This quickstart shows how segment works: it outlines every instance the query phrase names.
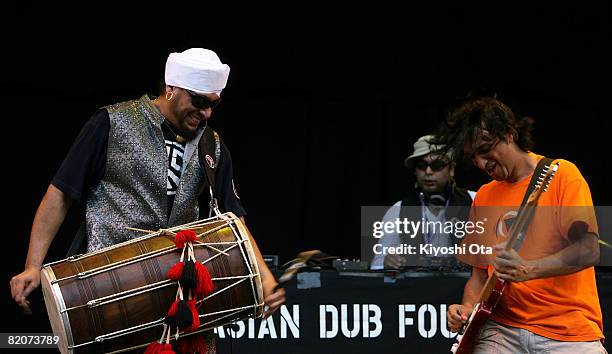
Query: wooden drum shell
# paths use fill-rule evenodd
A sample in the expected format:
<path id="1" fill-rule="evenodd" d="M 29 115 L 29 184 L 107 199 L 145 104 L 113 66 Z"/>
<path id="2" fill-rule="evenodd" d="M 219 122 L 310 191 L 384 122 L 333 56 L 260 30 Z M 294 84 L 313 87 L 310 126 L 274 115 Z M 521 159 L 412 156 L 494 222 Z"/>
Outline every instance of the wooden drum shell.
<path id="1" fill-rule="evenodd" d="M 60 336 L 59 346 L 62 353 L 109 352 L 144 346 L 160 337 L 163 328 L 160 320 L 165 316 L 176 295 L 177 283 L 167 280 L 166 275 L 169 268 L 179 261 L 181 250 L 175 248 L 172 235 L 138 238 L 73 260 L 68 259 L 43 267 L 41 279 L 46 304 L 54 334 Z M 206 246 L 194 246 L 197 261 L 204 262 L 212 277 L 215 291 L 197 307 L 202 325 L 199 330 L 206 330 L 248 317 L 260 317 L 263 312 L 263 298 L 261 282 L 254 254 L 245 228 L 232 213 L 222 215 L 233 219 L 233 227 L 223 225 L 227 221 L 220 219 L 194 229 L 199 234 L 215 228 L 219 229 L 197 239 L 229 254 L 224 255 Z M 137 331 L 112 338 L 107 337 L 100 341 L 100 336 L 118 334 L 135 328 L 142 328 Z M 88 302 L 96 299 L 111 300 L 97 306 L 87 306 Z M 78 277 L 79 273 L 94 272 L 86 276 Z M 133 293 L 129 292 L 134 289 L 141 289 Z M 231 277 L 236 279 L 214 279 Z"/>

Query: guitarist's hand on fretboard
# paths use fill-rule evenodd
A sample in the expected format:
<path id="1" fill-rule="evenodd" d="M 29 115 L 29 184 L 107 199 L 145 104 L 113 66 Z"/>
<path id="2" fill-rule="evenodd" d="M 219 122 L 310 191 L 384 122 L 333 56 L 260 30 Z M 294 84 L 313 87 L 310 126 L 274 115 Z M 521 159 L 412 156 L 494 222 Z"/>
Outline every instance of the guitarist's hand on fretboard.
<path id="1" fill-rule="evenodd" d="M 519 256 L 515 249 L 505 250 L 506 244 L 505 242 L 495 246 L 493 250 L 497 252 L 497 257 L 493 262 L 493 266 L 495 269 L 495 273 L 498 278 L 508 281 L 519 282 L 530 280 L 534 266 L 533 261 L 528 261 Z"/>

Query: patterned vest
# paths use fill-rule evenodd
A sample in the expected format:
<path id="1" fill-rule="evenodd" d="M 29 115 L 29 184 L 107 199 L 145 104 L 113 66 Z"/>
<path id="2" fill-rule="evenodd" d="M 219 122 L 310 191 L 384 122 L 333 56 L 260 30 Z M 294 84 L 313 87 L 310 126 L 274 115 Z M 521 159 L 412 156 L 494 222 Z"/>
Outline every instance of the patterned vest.
<path id="1" fill-rule="evenodd" d="M 144 235 L 143 233 L 124 229 L 130 227 L 148 230 L 156 230 L 178 225 L 197 220 L 199 212 L 198 203 L 198 196 L 206 183 L 199 163 L 197 146 L 203 130 L 199 131 L 198 135 L 186 144 L 183 167 L 172 210 L 168 213 L 167 197 L 168 159 L 161 124 L 164 118 L 146 94 L 138 100 L 128 101 L 105 107 L 108 111 L 110 119 L 110 127 L 105 174 L 100 183 L 92 189 L 86 202 L 87 253 Z"/>

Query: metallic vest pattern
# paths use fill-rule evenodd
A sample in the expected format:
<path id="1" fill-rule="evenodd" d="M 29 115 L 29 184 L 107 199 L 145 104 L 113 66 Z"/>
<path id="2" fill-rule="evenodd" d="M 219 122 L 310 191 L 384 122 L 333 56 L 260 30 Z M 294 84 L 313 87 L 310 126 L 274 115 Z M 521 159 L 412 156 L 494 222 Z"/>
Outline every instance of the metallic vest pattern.
<path id="1" fill-rule="evenodd" d="M 199 212 L 198 203 L 198 196 L 205 183 L 198 158 L 197 143 L 204 130 L 199 131 L 198 135 L 186 144 L 182 173 L 175 197 L 174 205 L 168 218 L 167 191 L 168 158 L 161 126 L 164 118 L 146 94 L 139 99 L 120 103 L 106 107 L 110 118 L 110 128 L 107 152 L 106 171 L 100 183 L 92 189 L 86 202 L 87 253 L 141 236 L 144 233 L 125 229 L 129 227 L 152 230 L 174 226 L 197 220 Z"/>

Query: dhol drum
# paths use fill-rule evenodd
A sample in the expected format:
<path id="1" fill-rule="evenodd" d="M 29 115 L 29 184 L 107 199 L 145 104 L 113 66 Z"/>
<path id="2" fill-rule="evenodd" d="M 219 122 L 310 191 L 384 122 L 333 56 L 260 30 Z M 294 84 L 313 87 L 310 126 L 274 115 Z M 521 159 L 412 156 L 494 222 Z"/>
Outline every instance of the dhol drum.
<path id="1" fill-rule="evenodd" d="M 91 253 L 70 257 L 64 260 L 45 265 L 40 273 L 44 297 L 53 332 L 60 338 L 58 345 L 62 353 L 76 353 L 119 352 L 144 347 L 153 341 L 159 340 L 167 311 L 175 298 L 177 290 L 177 282 L 166 278 L 167 270 L 178 261 L 182 251 L 175 247 L 173 236 L 159 231 Z M 196 258 L 208 268 L 214 284 L 214 291 L 197 304 L 201 325 L 197 331 L 204 331 L 242 319 L 262 317 L 264 309 L 261 281 L 255 256 L 245 227 L 233 213 L 226 213 L 219 216 L 168 229 L 173 232 L 188 229 L 194 230 L 198 235 L 194 248 Z"/>

